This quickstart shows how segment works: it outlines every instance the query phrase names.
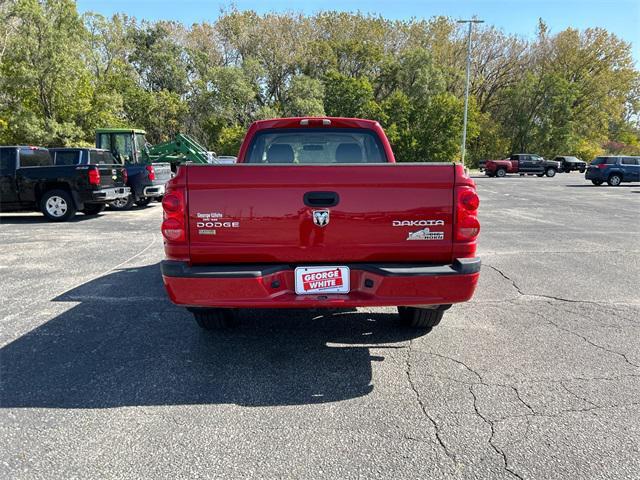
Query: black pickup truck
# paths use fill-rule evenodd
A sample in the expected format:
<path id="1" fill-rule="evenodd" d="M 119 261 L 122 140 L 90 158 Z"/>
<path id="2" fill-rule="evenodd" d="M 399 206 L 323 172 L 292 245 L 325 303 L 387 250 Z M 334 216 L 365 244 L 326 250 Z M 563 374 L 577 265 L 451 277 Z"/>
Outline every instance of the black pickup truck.
<path id="1" fill-rule="evenodd" d="M 127 162 L 123 164 L 121 160 L 116 159 L 109 150 L 94 148 L 52 148 L 50 151 L 56 165 L 84 165 L 107 164 L 116 164 L 127 171 L 127 185 L 130 189 L 130 195 L 110 203 L 111 207 L 117 210 L 128 210 L 134 203 L 140 207 L 145 207 L 154 199 L 160 199 L 164 193 L 166 183 L 171 177 L 171 168 L 169 163 L 157 163 L 151 164 L 131 163 Z"/>
<path id="2" fill-rule="evenodd" d="M 41 211 L 47 219 L 54 221 L 66 221 L 73 217 L 78 210 L 87 215 L 94 215 L 102 211 L 107 203 L 129 196 L 130 190 L 125 184 L 125 169 L 112 165 L 65 165 L 55 166 L 48 150 L 44 148 L 23 146 L 1 146 L 0 151 L 0 211 Z"/>

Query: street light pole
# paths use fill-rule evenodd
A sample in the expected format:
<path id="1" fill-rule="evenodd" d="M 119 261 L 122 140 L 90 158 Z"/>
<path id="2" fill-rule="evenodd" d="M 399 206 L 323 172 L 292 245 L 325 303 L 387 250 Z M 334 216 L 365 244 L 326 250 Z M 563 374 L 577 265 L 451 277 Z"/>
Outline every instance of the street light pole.
<path id="1" fill-rule="evenodd" d="M 461 150 L 461 159 L 464 166 L 466 146 L 467 120 L 468 114 L 468 108 L 469 86 L 470 76 L 471 54 L 471 39 L 472 27 L 475 22 L 477 24 L 485 22 L 482 20 L 474 19 L 467 20 L 458 20 L 457 23 L 468 23 L 467 49 L 466 70 L 466 76 L 465 91 L 464 104 L 463 127 Z"/>

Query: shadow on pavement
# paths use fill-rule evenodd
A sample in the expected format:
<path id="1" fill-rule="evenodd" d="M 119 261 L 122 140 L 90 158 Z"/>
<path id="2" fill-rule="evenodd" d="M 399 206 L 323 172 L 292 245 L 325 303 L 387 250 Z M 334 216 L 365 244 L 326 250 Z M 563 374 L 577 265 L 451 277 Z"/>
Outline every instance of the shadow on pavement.
<path id="1" fill-rule="evenodd" d="M 251 406 L 304 404 L 337 401 L 366 395 L 373 390 L 371 362 L 385 359 L 370 355 L 369 346 L 392 347 L 421 333 L 395 326 L 396 315 L 337 311 L 250 310 L 242 312 L 240 326 L 233 330 L 214 334 L 200 330 L 186 310 L 173 306 L 166 298 L 157 264 L 136 269 L 124 269 L 87 283 L 55 299 L 59 302 L 79 302 L 68 310 L 6 346 L 0 350 L 1 386 L 0 407 L 97 408 L 142 405 L 212 404 L 225 403 Z"/>

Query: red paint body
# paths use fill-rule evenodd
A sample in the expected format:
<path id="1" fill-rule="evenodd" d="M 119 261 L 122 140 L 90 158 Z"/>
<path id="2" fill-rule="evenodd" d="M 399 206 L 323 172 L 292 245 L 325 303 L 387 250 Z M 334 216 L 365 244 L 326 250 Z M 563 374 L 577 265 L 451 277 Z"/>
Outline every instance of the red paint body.
<path id="1" fill-rule="evenodd" d="M 459 164 L 397 164 L 387 138 L 378 123 L 368 120 L 331 118 L 326 128 L 358 128 L 373 131 L 379 137 L 388 160 L 388 164 L 243 164 L 250 143 L 257 131 L 268 129 L 321 128 L 323 119 L 291 118 L 256 122 L 249 128 L 235 165 L 181 166 L 176 177 L 169 182 L 165 202 L 165 220 L 163 227 L 167 260 L 184 262 L 185 268 L 204 266 L 223 267 L 233 273 L 225 277 L 163 275 L 168 294 L 174 303 L 192 307 L 333 307 L 447 304 L 466 301 L 473 295 L 479 274 L 387 275 L 358 265 L 451 265 L 456 259 L 475 257 L 477 229 L 475 185 Z M 295 266 L 328 265 L 350 266 L 351 291 L 347 294 L 299 295 L 295 294 L 294 273 Z M 306 205 L 303 198 L 306 192 L 335 192 L 340 196 L 338 204 L 329 208 L 330 222 L 322 228 L 313 223 L 312 212 L 317 209 Z M 241 271 L 248 265 L 285 265 L 278 272 L 250 278 L 234 276 L 234 269 Z M 408 240 L 410 234 L 425 229 L 444 234 L 441 240 Z M 459 198 L 471 199 L 466 210 L 460 206 Z M 469 238 L 463 236 L 470 231 L 476 233 Z M 307 125 L 301 126 L 301 120 L 309 120 Z"/>
<path id="2" fill-rule="evenodd" d="M 485 171 L 491 173 L 495 173 L 497 169 L 501 167 L 505 169 L 507 173 L 519 173 L 519 164 L 518 160 L 502 159 L 504 160 L 488 160 L 485 165 Z"/>

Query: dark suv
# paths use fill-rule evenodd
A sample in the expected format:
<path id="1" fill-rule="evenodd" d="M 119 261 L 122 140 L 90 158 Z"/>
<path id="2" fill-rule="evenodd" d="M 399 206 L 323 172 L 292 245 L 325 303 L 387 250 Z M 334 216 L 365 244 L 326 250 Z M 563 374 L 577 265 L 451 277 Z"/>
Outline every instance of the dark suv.
<path id="1" fill-rule="evenodd" d="M 640 157 L 634 156 L 602 156 L 596 158 L 592 161 L 585 174 L 585 178 L 592 181 L 593 185 L 602 185 L 605 181 L 611 186 L 617 186 L 624 182 L 629 182 L 640 181 Z"/>

